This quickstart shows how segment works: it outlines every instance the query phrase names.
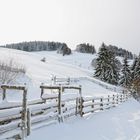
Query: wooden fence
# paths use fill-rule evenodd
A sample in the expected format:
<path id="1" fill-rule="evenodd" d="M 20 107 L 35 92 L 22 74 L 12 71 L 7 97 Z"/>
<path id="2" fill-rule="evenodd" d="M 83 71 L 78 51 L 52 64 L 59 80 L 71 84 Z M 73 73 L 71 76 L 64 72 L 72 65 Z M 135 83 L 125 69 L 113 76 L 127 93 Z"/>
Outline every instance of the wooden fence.
<path id="1" fill-rule="evenodd" d="M 127 90 L 126 90 L 123 88 L 124 89 L 118 88 L 117 87 L 103 82 L 99 80 L 92 77 L 81 77 L 77 78 L 67 77 L 62 77 L 64 78 L 61 77 L 53 76 L 51 80 L 52 81 L 52 85 L 71 85 L 69 84 L 77 82 L 81 80 L 85 80 L 85 79 L 99 85 L 99 86 L 103 86 L 102 87 L 111 91 L 118 92 L 118 93 L 122 92 L 123 93 L 127 93 Z"/>
<path id="2" fill-rule="evenodd" d="M 67 78 L 59 78 L 55 76 L 52 78 L 52 84 L 55 85 L 70 85 L 70 78 L 69 77 Z"/>
<path id="3" fill-rule="evenodd" d="M 101 97 L 95 97 L 97 98 L 89 97 L 83 97 L 82 94 L 81 90 L 81 86 L 72 86 L 66 85 L 62 86 L 53 85 L 55 86 L 48 86 L 43 84 L 40 86 L 41 92 L 41 102 L 40 100 L 31 102 L 27 102 L 27 91 L 25 87 L 21 86 L 16 87 L 14 86 L 7 86 L 5 85 L 0 87 L 2 88 L 4 93 L 6 93 L 6 89 L 11 89 L 22 90 L 23 92 L 23 102 L 22 106 L 12 107 L 12 110 L 9 106 L 7 109 L 1 109 L 0 112 L 0 140 L 6 138 L 24 139 L 26 136 L 30 135 L 31 129 L 33 129 L 42 126 L 54 123 L 63 122 L 65 119 L 79 115 L 83 117 L 88 114 L 106 109 L 108 109 L 117 105 L 127 100 L 129 96 L 128 94 L 119 94 L 111 96 L 105 97 L 107 98 Z M 77 90 L 78 92 L 78 96 L 74 97 L 65 96 L 69 98 L 64 98 L 64 93 L 67 89 L 70 90 Z M 54 90 L 55 92 L 56 93 L 49 94 L 44 91 L 50 89 L 48 90 Z"/>
<path id="4" fill-rule="evenodd" d="M 64 78 L 61 77 L 53 76 L 51 80 L 52 81 L 52 85 L 69 85 L 73 83 L 75 83 L 79 81 L 79 78 L 74 78 L 70 77 L 72 78 L 68 77 L 62 77 Z"/>
<path id="5" fill-rule="evenodd" d="M 6 96 L 6 91 L 7 89 L 14 90 L 21 90 L 23 93 L 23 95 L 22 108 L 18 109 L 20 110 L 8 110 L 8 113 L 7 110 L 4 110 L 1 112 L 2 116 L 0 118 L 0 124 L 7 124 L 6 125 L 5 127 L 2 125 L 0 128 L 0 129 L 3 133 L 4 130 L 4 132 L 8 130 L 14 129 L 18 127 L 21 129 L 21 135 L 20 135 L 22 139 L 24 139 L 25 136 L 29 135 L 29 132 L 27 128 L 28 124 L 27 118 L 29 111 L 28 109 L 27 111 L 27 88 L 26 90 L 25 86 L 16 86 L 2 85 L 1 87 L 3 91 L 3 100 L 5 100 Z M 12 124 L 13 125 L 9 125 L 6 123 L 8 123 L 11 122 Z M 17 118 L 20 118 L 20 120 L 16 121 Z M 16 139 L 17 137 L 20 134 L 16 134 Z"/>
<path id="6" fill-rule="evenodd" d="M 125 88 L 122 89 L 118 87 L 114 86 L 104 82 L 92 77 L 79 77 L 79 80 L 85 80 L 85 79 L 94 83 L 108 90 L 120 93 L 127 93 L 127 90 L 123 89 Z"/>
<path id="7" fill-rule="evenodd" d="M 41 89 L 41 97 L 43 101 L 44 99 L 46 103 L 48 100 L 52 100 L 55 99 L 58 103 L 58 115 L 59 115 L 58 119 L 59 121 L 63 121 L 62 112 L 65 113 L 67 111 L 68 113 L 68 107 L 66 107 L 66 104 L 70 104 L 72 106 L 73 102 L 75 102 L 76 103 L 74 107 L 71 107 L 69 105 L 69 111 L 70 109 L 72 113 L 69 115 L 67 113 L 67 116 L 73 116 L 71 115 L 73 114 L 77 114 L 78 102 L 76 101 L 80 98 L 72 98 L 62 99 L 63 94 L 66 89 L 78 90 L 79 92 L 79 97 L 83 96 L 81 94 L 81 86 L 67 86 L 69 85 L 59 86 L 55 85 L 51 86 L 47 86 L 42 84 L 40 87 Z M 50 94 L 45 94 L 44 90 L 46 89 L 53 90 L 57 90 L 57 93 L 53 93 L 49 95 Z M 73 113 L 72 110 L 75 109 L 75 112 Z"/>
<path id="8" fill-rule="evenodd" d="M 127 100 L 129 96 L 128 94 L 118 94 L 116 95 L 111 95 L 113 96 L 107 95 L 109 96 L 105 98 L 103 97 L 98 97 L 94 98 L 90 97 L 91 98 L 87 97 L 82 97 L 80 104 L 80 115 L 82 116 L 89 113 L 93 113 L 93 112 L 102 110 L 112 108 L 110 107 L 114 107 L 119 104 Z"/>

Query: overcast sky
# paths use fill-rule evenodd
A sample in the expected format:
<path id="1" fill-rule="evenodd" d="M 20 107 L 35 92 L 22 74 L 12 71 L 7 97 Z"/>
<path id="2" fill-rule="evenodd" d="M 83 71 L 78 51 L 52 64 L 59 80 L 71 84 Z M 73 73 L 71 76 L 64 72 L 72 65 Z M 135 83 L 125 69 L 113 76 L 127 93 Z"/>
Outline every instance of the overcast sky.
<path id="1" fill-rule="evenodd" d="M 93 44 L 98 48 L 103 41 L 107 44 L 113 44 L 123 48 L 125 48 L 136 53 L 140 52 L 140 0 L 0 0 L 0 44 L 4 44 L 8 43 L 34 40 L 55 41 L 66 42 L 70 48 L 75 48 L 76 44 L 85 42 Z"/>

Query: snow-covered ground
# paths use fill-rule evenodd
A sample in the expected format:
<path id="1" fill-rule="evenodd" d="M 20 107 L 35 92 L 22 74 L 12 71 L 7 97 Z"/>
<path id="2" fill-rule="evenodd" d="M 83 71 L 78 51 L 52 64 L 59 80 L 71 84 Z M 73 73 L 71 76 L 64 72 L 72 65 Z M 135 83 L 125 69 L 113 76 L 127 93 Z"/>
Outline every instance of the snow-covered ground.
<path id="1" fill-rule="evenodd" d="M 31 135 L 27 140 L 40 140 L 38 139 L 45 140 L 95 140 L 140 140 L 140 104 L 136 101 L 133 99 L 129 99 L 129 100 L 121 105 L 116 107 L 109 110 L 106 110 L 102 112 L 96 114 L 96 113 L 86 118 L 80 118 L 73 120 L 68 121 L 60 124 L 57 124 L 41 128 L 41 129 L 34 130 Z"/>
<path id="2" fill-rule="evenodd" d="M 91 61 L 97 56 L 95 55 L 78 53 L 73 51 L 73 54 L 69 56 L 62 56 L 61 54 L 57 54 L 56 51 L 49 52 L 45 51 L 39 52 L 25 52 L 17 50 L 8 49 L 0 48 L 0 60 L 8 60 L 9 58 L 13 58 L 19 63 L 25 66 L 27 71 L 25 76 L 18 79 L 18 83 L 22 84 L 26 83 L 28 87 L 28 100 L 36 99 L 40 97 L 40 90 L 39 86 L 43 83 L 51 84 L 51 78 L 54 74 L 59 77 L 70 77 L 75 78 L 80 80 L 71 84 L 78 85 L 82 85 L 82 95 L 87 96 L 106 96 L 110 94 L 117 94 L 117 92 L 114 92 L 99 85 L 99 82 L 104 85 L 109 87 L 113 89 L 117 87 L 113 86 L 95 79 L 92 76 L 95 70 L 91 66 Z M 27 138 L 27 140 L 37 140 L 41 139 L 43 140 L 47 139 L 52 140 L 94 140 L 92 139 L 99 140 L 140 140 L 140 104 L 133 99 L 129 99 L 128 101 L 118 106 L 118 107 L 103 111 L 104 112 L 95 113 L 85 118 L 78 117 L 74 119 L 69 119 L 62 123 L 44 127 L 39 129 L 33 130 L 30 137 Z M 21 100 L 22 96 L 17 91 L 7 92 L 7 101 L 17 101 Z M 6 104 L 8 102 L 1 102 L 1 92 L 0 94 L 0 106 Z M 46 58 L 46 62 L 39 61 L 44 57 Z"/>

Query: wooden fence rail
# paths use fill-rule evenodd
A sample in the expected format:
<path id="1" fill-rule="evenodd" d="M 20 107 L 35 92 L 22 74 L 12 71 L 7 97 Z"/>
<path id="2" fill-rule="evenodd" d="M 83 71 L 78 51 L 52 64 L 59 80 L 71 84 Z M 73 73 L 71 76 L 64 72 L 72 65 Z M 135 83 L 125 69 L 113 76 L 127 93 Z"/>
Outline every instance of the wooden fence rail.
<path id="1" fill-rule="evenodd" d="M 70 80 L 69 76 L 68 78 L 61 78 L 54 76 L 53 78 L 52 76 L 52 81 L 53 85 L 60 85 L 58 84 L 65 85 L 70 85 L 71 80 Z"/>
<path id="2" fill-rule="evenodd" d="M 80 115 L 82 116 L 89 113 L 93 113 L 94 111 L 98 111 L 111 108 L 112 107 L 114 107 L 119 104 L 126 101 L 130 95 L 128 94 L 119 94 L 115 95 L 111 95 L 113 96 L 108 95 L 108 97 L 104 98 L 105 97 L 89 98 L 85 98 L 83 97 L 80 104 Z"/>
<path id="3" fill-rule="evenodd" d="M 4 85 L 0 87 L 5 91 L 3 91 L 6 95 L 6 89 L 11 89 L 11 90 L 15 89 L 18 90 L 18 89 L 23 91 L 23 101 L 22 106 L 17 107 L 17 106 L 12 108 L 0 109 L 0 139 L 1 140 L 1 138 L 8 138 L 23 139 L 31 133 L 31 129 L 38 126 L 38 125 L 42 124 L 44 125 L 45 121 L 48 125 L 50 123 L 63 122 L 64 120 L 65 119 L 79 115 L 82 117 L 89 114 L 106 109 L 117 106 L 119 104 L 126 101 L 129 97 L 129 95 L 127 94 L 123 94 L 109 95 L 106 97 L 86 97 L 82 96 L 82 90 L 81 86 L 60 85 L 56 85 L 50 86 L 42 84 L 40 87 L 41 91 L 41 101 L 40 99 L 35 101 L 30 102 L 27 102 L 27 91 L 26 87 L 21 86 L 15 87 L 17 86 L 8 86 Z M 78 92 L 78 96 L 74 97 L 65 96 L 69 98 L 64 98 L 64 93 L 67 89 L 70 90 L 77 90 Z M 47 90 L 55 90 L 55 93 L 49 94 L 44 91 Z M 7 133 L 11 132 L 12 130 L 14 135 L 8 137 Z M 17 132 L 19 133 L 15 133 L 15 130 Z"/>

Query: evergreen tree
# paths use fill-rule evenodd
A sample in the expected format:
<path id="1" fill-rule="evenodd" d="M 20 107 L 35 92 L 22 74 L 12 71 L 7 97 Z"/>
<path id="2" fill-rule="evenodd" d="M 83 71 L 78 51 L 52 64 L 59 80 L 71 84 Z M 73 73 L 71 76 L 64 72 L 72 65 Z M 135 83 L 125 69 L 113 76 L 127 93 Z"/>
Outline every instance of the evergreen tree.
<path id="1" fill-rule="evenodd" d="M 136 67 L 135 65 L 135 70 L 133 71 L 135 71 L 134 75 L 134 79 L 140 79 L 140 54 L 137 60 Z"/>
<path id="2" fill-rule="evenodd" d="M 120 72 L 119 65 L 119 60 L 115 58 L 115 54 L 112 52 L 110 52 L 110 56 L 109 59 L 110 63 L 108 64 L 108 68 L 106 72 L 107 80 L 107 82 L 112 84 L 117 85 L 119 80 L 119 70 Z"/>
<path id="3" fill-rule="evenodd" d="M 76 46 L 76 50 L 77 52 L 86 53 L 91 53 L 92 54 L 96 53 L 96 51 L 94 46 L 89 44 L 90 43 L 83 43 L 81 44 L 80 44 Z"/>
<path id="4" fill-rule="evenodd" d="M 106 81 L 106 78 L 105 73 L 107 70 L 106 62 L 107 62 L 108 51 L 105 44 L 103 43 L 99 51 L 98 55 L 99 55 L 96 61 L 97 65 L 96 67 L 94 76 L 104 81 Z"/>
<path id="5" fill-rule="evenodd" d="M 104 43 L 103 43 L 99 51 L 98 55 L 99 55 L 97 59 L 97 65 L 96 67 L 94 76 L 102 80 L 103 81 L 113 84 L 117 84 L 117 82 L 119 78 L 119 72 L 118 63 L 119 61 L 115 58 L 115 54 L 110 50 L 107 47 Z"/>
<path id="6" fill-rule="evenodd" d="M 128 88 L 131 84 L 131 73 L 128 63 L 127 57 L 125 57 L 123 61 L 123 67 L 121 73 L 122 71 L 122 75 L 120 79 L 120 85 L 124 86 L 122 87 L 127 87 Z"/>
<path id="7" fill-rule="evenodd" d="M 135 92 L 134 91 L 133 95 L 136 99 L 140 99 L 140 54 L 138 58 L 137 58 L 134 71 L 132 83 L 132 88 Z"/>
<path id="8" fill-rule="evenodd" d="M 137 58 L 136 56 L 131 67 L 131 79 L 133 80 L 135 76 L 135 71 L 138 60 L 138 56 Z"/>

